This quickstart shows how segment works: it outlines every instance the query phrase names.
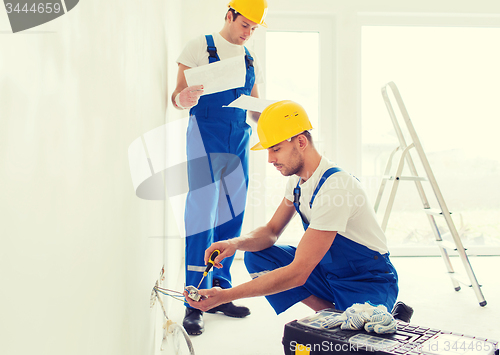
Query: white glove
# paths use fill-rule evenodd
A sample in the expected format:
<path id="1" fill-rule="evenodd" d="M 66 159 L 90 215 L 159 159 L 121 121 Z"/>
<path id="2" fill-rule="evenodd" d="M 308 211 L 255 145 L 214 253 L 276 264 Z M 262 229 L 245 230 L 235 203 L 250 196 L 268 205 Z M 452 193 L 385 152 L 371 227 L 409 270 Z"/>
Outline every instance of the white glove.
<path id="1" fill-rule="evenodd" d="M 346 311 L 340 315 L 326 320 L 322 325 L 322 327 L 328 329 L 340 326 L 341 329 L 352 330 L 359 330 L 364 328 L 367 332 L 386 333 L 394 333 L 396 330 L 397 324 L 391 314 L 387 312 L 386 306 L 380 305 L 375 307 L 369 303 L 363 304 L 356 304 L 346 309 Z"/>
<path id="2" fill-rule="evenodd" d="M 369 320 L 364 326 L 365 330 L 369 332 L 373 332 L 381 334 L 392 333 L 396 332 L 397 328 L 397 324 L 392 315 L 386 311 L 381 310 L 379 309 L 375 309 L 372 315 Z"/>
<path id="3" fill-rule="evenodd" d="M 203 85 L 193 85 L 195 86 L 190 86 L 183 89 L 175 98 L 175 102 L 178 107 L 186 109 L 195 106 L 198 102 L 199 98 L 203 93 Z"/>

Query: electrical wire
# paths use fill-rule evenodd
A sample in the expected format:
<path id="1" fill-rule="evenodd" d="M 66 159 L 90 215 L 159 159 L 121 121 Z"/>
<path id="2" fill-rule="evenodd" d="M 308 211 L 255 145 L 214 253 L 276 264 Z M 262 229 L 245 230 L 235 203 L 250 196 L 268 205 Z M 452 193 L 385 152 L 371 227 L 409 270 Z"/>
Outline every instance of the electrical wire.
<path id="1" fill-rule="evenodd" d="M 175 345 L 177 355 L 178 354 L 181 346 L 177 333 L 180 332 L 182 333 L 187 344 L 190 355 L 195 355 L 194 348 L 192 344 L 191 340 L 184 328 L 176 323 L 172 323 L 169 328 L 173 329 L 172 330 L 173 336 L 176 341 L 177 339 L 177 343 Z"/>
<path id="2" fill-rule="evenodd" d="M 180 301 L 185 302 L 185 298 L 184 297 L 180 297 L 176 295 L 173 295 L 165 291 L 163 291 L 167 289 L 163 289 L 158 287 L 154 287 L 155 292 L 160 293 L 164 295 L 168 296 Z M 170 292 L 172 292 L 177 293 L 182 295 L 182 293 L 175 291 L 167 290 Z"/>
<path id="3" fill-rule="evenodd" d="M 170 320 L 167 314 L 162 300 L 158 293 L 161 293 L 172 297 L 177 299 L 175 296 L 167 294 L 163 292 L 156 286 L 154 288 L 156 296 L 161 306 L 164 315 L 167 320 L 167 332 L 171 328 L 170 332 L 172 333 L 174 339 L 178 340 L 177 333 L 180 331 L 183 335 L 189 350 L 190 355 L 195 355 L 194 347 L 189 336 L 183 327 Z M 176 353 L 178 354 L 180 349 L 180 345 L 177 341 L 177 348 Z M 172 292 L 180 293 L 176 291 Z"/>
<path id="4" fill-rule="evenodd" d="M 178 291 L 166 289 L 158 286 L 155 286 L 155 289 L 156 287 L 159 291 L 160 290 L 164 291 L 178 294 L 183 295 L 183 293 Z"/>

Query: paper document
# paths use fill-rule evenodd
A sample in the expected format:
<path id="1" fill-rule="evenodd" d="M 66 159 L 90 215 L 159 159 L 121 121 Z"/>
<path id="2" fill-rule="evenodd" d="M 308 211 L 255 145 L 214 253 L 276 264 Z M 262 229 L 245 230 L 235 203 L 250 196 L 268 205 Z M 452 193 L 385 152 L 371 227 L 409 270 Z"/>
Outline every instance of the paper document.
<path id="1" fill-rule="evenodd" d="M 244 87 L 246 79 L 246 67 L 245 58 L 243 55 L 219 61 L 210 64 L 188 69 L 184 71 L 185 76 L 188 86 L 199 85 L 204 85 L 204 95 L 228 90 L 236 88 Z"/>
<path id="2" fill-rule="evenodd" d="M 227 107 L 239 108 L 252 111 L 261 112 L 268 106 L 278 101 L 276 100 L 267 100 L 245 95 L 241 95 L 240 97 L 232 102 L 227 106 L 222 106 Z"/>

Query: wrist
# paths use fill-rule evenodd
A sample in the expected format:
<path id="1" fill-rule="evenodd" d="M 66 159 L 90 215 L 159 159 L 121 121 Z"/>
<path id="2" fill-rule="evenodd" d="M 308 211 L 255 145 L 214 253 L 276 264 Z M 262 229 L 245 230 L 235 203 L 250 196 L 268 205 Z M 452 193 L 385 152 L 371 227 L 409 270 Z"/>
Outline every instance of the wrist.
<path id="1" fill-rule="evenodd" d="M 180 102 L 180 93 L 178 93 L 175 97 L 173 101 L 175 107 L 182 110 L 186 109 L 186 107 L 183 107 Z"/>
<path id="2" fill-rule="evenodd" d="M 228 303 L 233 301 L 235 298 L 232 297 L 233 292 L 233 288 L 229 288 L 227 289 L 223 289 L 221 290 L 221 294 L 222 304 Z"/>
<path id="3" fill-rule="evenodd" d="M 238 250 L 239 250 L 239 241 L 240 237 L 238 237 L 236 238 L 228 239 L 228 242 L 231 244 L 235 251 Z"/>

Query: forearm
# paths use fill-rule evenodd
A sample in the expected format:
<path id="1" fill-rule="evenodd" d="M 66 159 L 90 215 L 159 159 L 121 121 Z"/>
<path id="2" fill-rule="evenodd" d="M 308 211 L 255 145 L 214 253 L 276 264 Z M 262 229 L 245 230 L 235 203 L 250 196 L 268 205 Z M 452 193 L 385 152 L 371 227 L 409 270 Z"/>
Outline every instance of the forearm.
<path id="1" fill-rule="evenodd" d="M 197 104 L 199 96 L 201 95 L 203 91 L 201 85 L 197 85 L 189 87 L 185 78 L 184 71 L 190 68 L 180 63 L 178 63 L 178 68 L 177 83 L 174 91 L 171 96 L 171 101 L 175 108 L 181 110 L 187 109 Z M 188 88 L 188 92 L 184 90 Z"/>
<path id="2" fill-rule="evenodd" d="M 256 229 L 248 234 L 231 240 L 236 244 L 234 244 L 237 250 L 254 252 L 263 250 L 268 248 L 275 244 L 278 238 L 278 236 L 268 226 L 264 226 Z"/>
<path id="3" fill-rule="evenodd" d="M 248 282 L 228 289 L 215 288 L 199 290 L 199 294 L 203 296 L 201 300 L 197 302 L 190 299 L 186 290 L 184 293 L 187 302 L 193 307 L 205 311 L 213 308 L 219 305 L 233 301 L 237 299 L 269 295 L 274 294 L 291 289 L 304 284 L 307 279 L 309 272 L 301 267 L 297 268 L 298 263 L 293 263 L 284 267 L 271 271 Z"/>
<path id="4" fill-rule="evenodd" d="M 284 267 L 276 269 L 260 276 L 252 280 L 232 288 L 224 290 L 224 298 L 226 298 L 226 302 L 228 302 L 242 298 L 265 296 L 281 292 L 303 285 L 307 279 L 307 276 L 300 270 L 296 270 L 295 266 L 291 264 Z"/>

